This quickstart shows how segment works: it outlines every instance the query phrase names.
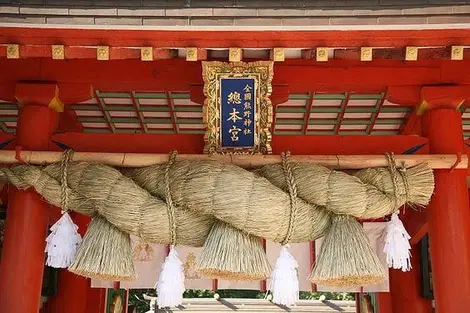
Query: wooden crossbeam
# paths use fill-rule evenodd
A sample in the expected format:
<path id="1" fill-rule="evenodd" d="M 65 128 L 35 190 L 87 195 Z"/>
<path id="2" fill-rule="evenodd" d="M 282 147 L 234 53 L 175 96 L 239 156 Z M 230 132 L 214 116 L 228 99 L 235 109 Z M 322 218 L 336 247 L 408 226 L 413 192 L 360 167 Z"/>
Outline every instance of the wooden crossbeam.
<path id="1" fill-rule="evenodd" d="M 387 167 L 388 163 L 387 158 L 383 155 L 292 155 L 290 158 L 292 162 L 312 163 L 335 169 L 357 169 L 379 167 Z M 100 162 L 111 166 L 124 167 L 141 167 L 159 164 L 165 164 L 168 160 L 168 154 L 121 153 L 81 152 L 74 152 L 72 161 L 79 161 Z M 281 155 L 235 155 L 179 154 L 176 159 L 187 160 L 212 160 L 236 165 L 245 168 L 252 168 L 265 165 L 281 163 Z M 456 155 L 433 154 L 431 155 L 395 155 L 396 163 L 408 167 L 414 166 L 422 163 L 426 163 L 433 169 L 449 169 L 455 166 L 456 169 L 466 169 L 468 165 L 467 155 L 461 155 L 461 162 L 457 162 L 458 159 Z M 36 151 L 21 151 L 21 158 L 25 163 L 38 165 L 54 163 L 61 161 L 62 156 L 62 152 Z M 7 164 L 13 164 L 20 163 L 16 156 L 16 151 L 6 151 L 0 151 L 0 163 Z"/>

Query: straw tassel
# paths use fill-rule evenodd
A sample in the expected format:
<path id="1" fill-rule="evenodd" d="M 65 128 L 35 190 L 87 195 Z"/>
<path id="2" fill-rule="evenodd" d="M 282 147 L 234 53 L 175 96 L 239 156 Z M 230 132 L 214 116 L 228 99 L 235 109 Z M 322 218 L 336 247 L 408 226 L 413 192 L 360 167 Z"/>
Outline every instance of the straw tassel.
<path id="1" fill-rule="evenodd" d="M 65 150 L 62 156 L 61 165 L 61 195 L 62 217 L 50 228 L 51 234 L 46 239 L 46 246 L 45 251 L 48 256 L 46 261 L 46 265 L 56 268 L 67 268 L 72 264 L 76 256 L 77 250 L 82 238 L 78 233 L 78 226 L 75 225 L 67 211 L 68 209 L 68 204 L 69 192 L 67 183 L 68 173 L 68 166 L 73 154 L 73 150 Z"/>
<path id="2" fill-rule="evenodd" d="M 293 306 L 299 299 L 299 284 L 297 267 L 298 269 L 298 264 L 294 257 L 288 252 L 289 245 L 284 245 L 282 247 L 274 269 L 271 276 L 271 283 L 270 290 L 273 296 L 272 301 L 273 303 L 286 306 Z"/>
<path id="3" fill-rule="evenodd" d="M 78 233 L 78 226 L 74 224 L 70 216 L 67 212 L 63 212 L 61 218 L 50 228 L 51 232 L 46 240 L 46 247 L 45 251 L 47 254 L 47 258 L 46 265 L 56 268 L 66 268 L 71 265 L 75 257 L 79 245 L 81 241 L 81 237 Z"/>
<path id="4" fill-rule="evenodd" d="M 170 154 L 169 160 L 165 167 L 165 186 L 167 210 L 168 215 L 171 239 L 172 244 L 170 248 L 170 251 L 164 262 L 158 281 L 155 287 L 158 295 L 157 304 L 159 308 L 172 307 L 182 305 L 183 294 L 185 290 L 184 279 L 185 279 L 183 266 L 183 262 L 179 259 L 175 247 L 177 235 L 176 236 L 177 229 L 175 213 L 175 209 L 171 195 L 170 188 L 170 181 L 169 174 L 170 168 L 175 161 L 177 153 L 178 152 L 174 151 Z"/>
<path id="5" fill-rule="evenodd" d="M 406 230 L 404 226 L 397 213 L 393 213 L 391 219 L 387 226 L 387 231 L 384 250 L 387 256 L 387 261 L 390 268 L 400 269 L 404 272 L 411 270 L 411 247 L 409 242 L 410 236 Z"/>
<path id="6" fill-rule="evenodd" d="M 165 260 L 156 286 L 157 296 L 157 303 L 159 308 L 172 307 L 178 306 L 182 304 L 184 290 L 185 292 L 183 262 L 178 257 L 176 249 L 172 246 L 168 255 Z"/>

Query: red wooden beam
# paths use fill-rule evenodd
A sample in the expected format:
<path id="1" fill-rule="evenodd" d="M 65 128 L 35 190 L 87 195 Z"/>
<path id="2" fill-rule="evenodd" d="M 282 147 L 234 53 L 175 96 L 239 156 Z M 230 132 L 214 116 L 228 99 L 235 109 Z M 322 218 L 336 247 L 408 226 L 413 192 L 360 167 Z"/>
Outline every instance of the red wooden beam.
<path id="1" fill-rule="evenodd" d="M 83 133 L 60 133 L 52 136 L 52 140 L 65 144 L 77 151 L 88 152 L 123 152 L 121 151 L 140 153 L 166 153 L 176 149 L 181 153 L 202 153 L 204 145 L 204 135 L 170 134 L 166 135 L 156 134 L 137 134 Z M 305 155 L 314 154 L 318 155 L 325 154 L 377 154 L 391 152 L 399 154 L 415 146 L 427 142 L 426 138 L 415 136 L 292 136 L 278 136 L 274 135 L 272 143 L 273 153 L 277 154 L 289 150 L 294 154 Z M 428 152 L 427 145 L 420 150 L 423 154 Z"/>
<path id="2" fill-rule="evenodd" d="M 155 91 L 156 85 L 160 90 L 181 91 L 189 91 L 191 85 L 197 84 L 202 85 L 202 70 L 200 62 L 189 62 L 179 59 L 144 62 L 139 60 L 99 61 L 93 59 L 77 60 L 26 59 L 18 60 L 0 59 L 0 84 L 24 80 L 32 80 L 53 81 L 59 84 L 66 83 L 79 83 L 91 85 L 96 89 L 111 91 L 133 90 L 146 91 Z M 447 71 L 447 67 L 433 61 L 433 64 L 425 64 L 418 62 L 420 66 L 410 65 L 395 61 L 369 61 L 367 66 L 360 62 L 339 60 L 333 60 L 326 65 L 320 65 L 316 62 L 308 60 L 292 60 L 274 64 L 274 73 L 273 86 L 282 85 L 288 86 L 289 93 L 305 93 L 310 91 L 323 92 L 330 92 L 337 89 L 361 91 L 379 90 L 383 91 L 390 86 L 400 86 L 440 84 L 468 79 L 470 84 L 470 73 L 455 72 L 462 75 L 446 75 L 449 79 L 443 80 L 443 71 Z M 470 67 L 470 62 L 462 61 L 460 67 Z"/>
<path id="3" fill-rule="evenodd" d="M 363 46 L 388 47 L 404 47 L 408 45 L 421 46 L 449 46 L 458 43 L 462 45 L 470 45 L 470 36 L 467 29 L 421 30 L 390 30 L 346 31 L 342 30 L 332 31 L 193 31 L 130 30 L 88 29 L 46 28 L 5 27 L 0 27 L 0 43 L 6 44 L 11 43 L 37 45 L 51 45 L 59 42 L 65 45 L 74 46 L 93 46 L 106 45 L 116 47 L 130 47 L 151 46 L 164 48 L 171 47 L 227 48 L 232 47 L 263 48 L 282 47 L 291 48 L 325 46 L 330 47 L 359 47 Z"/>

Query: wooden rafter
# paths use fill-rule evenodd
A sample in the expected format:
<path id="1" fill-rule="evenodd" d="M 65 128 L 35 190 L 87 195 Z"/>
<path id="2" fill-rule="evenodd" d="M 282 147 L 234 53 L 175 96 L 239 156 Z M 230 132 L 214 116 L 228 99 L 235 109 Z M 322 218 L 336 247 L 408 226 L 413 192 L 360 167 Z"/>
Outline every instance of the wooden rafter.
<path id="1" fill-rule="evenodd" d="M 314 93 L 312 92 L 310 93 L 309 94 L 309 98 L 307 104 L 305 115 L 304 117 L 303 128 L 302 130 L 304 135 L 306 135 L 308 130 L 308 126 L 309 124 L 312 107 L 314 99 Z"/>
<path id="2" fill-rule="evenodd" d="M 350 93 L 348 93 L 347 92 L 346 97 L 343 101 L 342 99 L 341 108 L 341 110 L 337 118 L 337 122 L 334 129 L 334 134 L 337 135 L 338 135 L 342 122 L 343 121 L 346 109 L 347 106 L 349 101 L 350 95 Z"/>
<path id="3" fill-rule="evenodd" d="M 98 91 L 95 91 L 94 94 L 101 112 L 102 113 L 106 123 L 108 126 L 109 130 L 113 133 L 117 132 L 115 127 L 113 122 L 112 124 L 111 118 L 109 113 L 106 109 L 105 104 L 102 98 L 98 96 Z"/>
<path id="4" fill-rule="evenodd" d="M 375 125 L 379 114 L 382 108 L 386 98 L 386 96 L 383 92 L 382 94 L 382 98 L 376 102 L 375 111 L 372 116 L 370 124 L 367 127 L 366 131 L 369 136 Z"/>
<path id="5" fill-rule="evenodd" d="M 142 132 L 147 133 L 148 130 L 147 127 L 146 123 L 144 121 L 144 117 L 141 111 L 140 110 L 140 104 L 138 99 L 136 99 L 135 95 L 135 91 L 132 91 L 130 94 L 132 103 L 135 109 L 136 114 L 139 120 L 139 123 L 141 127 Z"/>
<path id="6" fill-rule="evenodd" d="M 177 119 L 174 106 L 174 102 L 172 97 L 171 92 L 167 91 L 166 93 L 169 111 L 171 121 L 173 128 L 174 133 L 179 133 L 179 128 L 177 123 Z"/>

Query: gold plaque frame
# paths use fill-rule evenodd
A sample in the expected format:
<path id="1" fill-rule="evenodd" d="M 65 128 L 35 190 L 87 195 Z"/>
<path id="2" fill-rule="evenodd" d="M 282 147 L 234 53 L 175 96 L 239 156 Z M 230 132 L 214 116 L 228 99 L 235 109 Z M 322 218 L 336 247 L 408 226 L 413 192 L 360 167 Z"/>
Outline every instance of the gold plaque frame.
<path id="1" fill-rule="evenodd" d="M 271 131 L 271 127 L 273 120 L 273 110 L 270 98 L 272 91 L 273 65 L 273 61 L 262 61 L 246 63 L 242 62 L 225 63 L 216 61 L 212 62 L 202 62 L 203 69 L 202 69 L 204 84 L 204 94 L 206 98 L 203 107 L 203 120 L 206 130 L 204 138 L 205 143 L 204 152 L 210 154 L 223 153 L 246 154 L 253 154 L 257 153 L 268 154 L 272 154 L 271 142 L 272 136 Z M 254 104 L 256 106 L 255 127 L 256 132 L 255 137 L 255 143 L 254 147 L 229 147 L 223 148 L 221 144 L 220 125 L 220 116 L 221 112 L 220 101 L 220 81 L 224 78 L 254 78 L 257 92 Z"/>

